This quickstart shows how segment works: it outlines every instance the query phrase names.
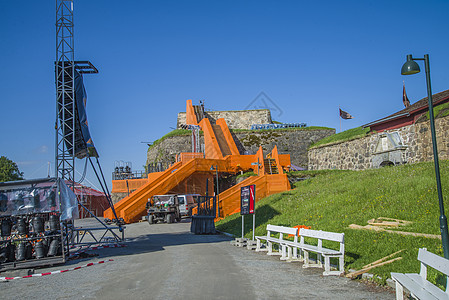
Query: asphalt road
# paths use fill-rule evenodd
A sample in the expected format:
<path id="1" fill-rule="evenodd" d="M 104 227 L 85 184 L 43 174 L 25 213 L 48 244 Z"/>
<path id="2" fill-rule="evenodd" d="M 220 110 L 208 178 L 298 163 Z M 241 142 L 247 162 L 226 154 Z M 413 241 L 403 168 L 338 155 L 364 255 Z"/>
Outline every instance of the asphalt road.
<path id="1" fill-rule="evenodd" d="M 189 232 L 190 225 L 185 219 L 182 223 L 150 225 L 146 222 L 127 225 L 126 236 L 128 240 L 128 247 L 95 250 L 97 257 L 70 261 L 63 266 L 41 269 L 37 269 L 34 273 L 38 273 L 84 265 L 90 262 L 112 259 L 114 261 L 60 274 L 14 280 L 0 283 L 0 299 L 169 299 L 266 299 L 270 298 L 287 299 L 394 299 L 394 294 L 390 291 L 366 285 L 363 283 L 336 276 L 322 277 L 322 269 L 303 269 L 300 262 L 289 263 L 280 261 L 278 257 L 270 256 L 230 245 L 230 238 L 222 235 L 194 235 Z M 4 272 L 0 276 L 21 276 L 25 271 Z"/>

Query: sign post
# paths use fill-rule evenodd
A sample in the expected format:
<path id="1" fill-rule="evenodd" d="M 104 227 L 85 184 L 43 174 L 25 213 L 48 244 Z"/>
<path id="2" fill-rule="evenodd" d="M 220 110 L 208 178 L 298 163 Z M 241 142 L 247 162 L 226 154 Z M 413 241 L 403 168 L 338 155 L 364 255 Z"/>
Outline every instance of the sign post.
<path id="1" fill-rule="evenodd" d="M 255 198 L 256 186 L 255 185 L 251 185 L 247 186 L 241 187 L 241 204 L 242 226 L 242 240 L 244 236 L 244 216 L 247 215 L 253 215 L 253 235 L 252 239 L 254 242 L 255 234 Z"/>

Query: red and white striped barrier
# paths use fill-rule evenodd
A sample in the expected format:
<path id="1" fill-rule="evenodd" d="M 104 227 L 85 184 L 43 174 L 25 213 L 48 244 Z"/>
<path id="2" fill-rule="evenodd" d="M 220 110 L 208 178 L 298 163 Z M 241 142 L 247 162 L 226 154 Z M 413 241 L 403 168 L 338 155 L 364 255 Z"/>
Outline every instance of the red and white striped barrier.
<path id="1" fill-rule="evenodd" d="M 110 260 L 96 262 L 94 263 L 89 263 L 85 265 L 72 268 L 63 270 L 59 270 L 50 272 L 35 274 L 30 275 L 21 277 L 0 277 L 0 281 L 7 281 L 17 279 L 35 277 L 39 277 L 56 274 L 63 273 L 70 271 L 77 270 L 86 267 L 92 266 L 98 264 L 102 264 L 104 263 L 113 261 L 113 259 L 108 259 Z"/>

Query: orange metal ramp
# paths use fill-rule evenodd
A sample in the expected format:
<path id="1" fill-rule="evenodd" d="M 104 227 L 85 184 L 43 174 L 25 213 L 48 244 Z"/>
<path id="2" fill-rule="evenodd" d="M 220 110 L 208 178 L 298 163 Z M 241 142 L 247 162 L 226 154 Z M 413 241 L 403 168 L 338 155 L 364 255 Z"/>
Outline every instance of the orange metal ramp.
<path id="1" fill-rule="evenodd" d="M 200 158 L 203 153 L 181 153 L 178 161 L 165 171 L 149 175 L 148 179 L 113 181 L 113 191 L 125 192 L 134 189 L 136 190 L 115 204 L 114 207 L 119 218 L 123 218 L 126 223 L 138 221 L 146 212 L 146 203 L 151 196 L 173 192 L 180 189 L 182 185 L 186 185 L 189 177 L 199 176 L 199 174 L 208 174 L 213 175 L 217 172 L 235 173 L 239 171 L 255 170 L 259 176 L 250 178 L 220 194 L 220 206 L 225 216 L 240 208 L 240 187 L 245 185 L 256 184 L 256 196 L 258 200 L 268 195 L 290 189 L 287 177 L 283 172 L 283 167 L 288 167 L 290 163 L 289 155 L 279 155 L 275 146 L 268 159 L 264 159 L 262 148 L 254 155 L 240 155 L 238 149 L 230 131 L 224 119 L 219 119 L 213 124 L 192 106 L 191 100 L 187 100 L 186 115 L 186 123 L 190 125 L 199 125 L 204 132 L 205 150 L 205 158 Z M 104 214 L 105 218 L 114 219 L 112 209 L 107 209 Z M 280 174 L 274 174 L 273 170 Z"/>
<path id="2" fill-rule="evenodd" d="M 219 194 L 219 200 L 220 216 L 225 217 L 235 213 L 240 212 L 240 193 L 241 187 L 256 184 L 256 202 L 263 198 L 273 194 L 285 191 L 290 190 L 290 184 L 286 174 L 275 174 L 271 175 L 251 176 L 238 184 Z"/>
<path id="3" fill-rule="evenodd" d="M 157 184 L 159 180 L 162 180 L 169 176 L 171 173 L 173 171 L 180 167 L 183 164 L 181 162 L 177 162 L 168 169 L 160 174 L 155 180 L 148 181 L 141 186 L 136 190 L 128 196 L 122 199 L 114 205 L 117 215 L 120 219 L 121 215 L 121 212 L 130 202 L 139 197 L 143 195 Z M 105 210 L 104 215 L 105 218 L 114 219 L 113 213 L 111 208 Z"/>
<path id="4" fill-rule="evenodd" d="M 205 149 L 206 158 L 217 159 L 221 159 L 229 155 L 240 155 L 240 154 L 230 131 L 224 119 L 222 118 L 218 119 L 213 125 L 208 118 L 201 118 L 200 115 L 197 111 L 198 106 L 193 106 L 191 100 L 186 100 L 186 124 L 191 125 L 199 125 L 204 133 Z"/>
<path id="5" fill-rule="evenodd" d="M 223 192 L 219 196 L 220 216 L 226 216 L 239 211 L 240 207 L 240 186 L 256 184 L 256 200 L 278 192 L 289 190 L 290 186 L 286 174 L 283 174 L 281 160 L 276 148 L 272 152 L 270 156 L 276 163 L 280 171 L 279 174 L 267 174 L 265 170 L 262 147 L 256 155 L 229 155 L 224 159 L 210 159 L 198 158 L 197 153 L 183 153 L 180 155 L 181 161 L 177 162 L 164 172 L 155 174 L 145 182 L 139 182 L 143 185 L 114 205 L 119 218 L 123 218 L 126 223 L 138 221 L 146 212 L 145 207 L 146 203 L 151 196 L 168 193 L 186 182 L 185 180 L 197 174 L 214 174 L 216 165 L 218 172 L 223 172 L 234 173 L 240 170 L 256 169 L 254 163 L 260 162 L 259 176 L 250 177 L 239 184 Z M 112 209 L 107 209 L 103 217 L 113 219 Z M 283 159 L 289 161 L 289 156 Z M 213 170 L 210 166 L 214 166 Z"/>
<path id="6" fill-rule="evenodd" d="M 116 211 L 119 218 L 123 218 L 126 224 L 138 221 L 143 216 L 146 214 L 146 210 L 145 206 L 149 198 L 154 195 L 165 194 L 196 172 L 212 172 L 210 168 L 213 165 L 217 166 L 219 172 L 224 172 L 230 169 L 229 164 L 229 160 L 217 160 L 196 158 L 185 162 L 178 162 L 176 163 L 164 172 L 155 180 L 146 183 L 128 196 L 124 198 L 114 205 Z M 104 218 L 113 219 L 112 209 L 107 209 L 104 214 Z"/>

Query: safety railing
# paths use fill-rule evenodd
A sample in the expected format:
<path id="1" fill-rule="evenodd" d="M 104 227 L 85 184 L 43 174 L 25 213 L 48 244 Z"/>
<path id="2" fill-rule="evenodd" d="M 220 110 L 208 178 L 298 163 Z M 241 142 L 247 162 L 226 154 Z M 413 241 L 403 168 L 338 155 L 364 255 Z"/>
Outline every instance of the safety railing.
<path id="1" fill-rule="evenodd" d="M 146 172 L 143 170 L 138 170 L 140 171 L 121 172 L 112 172 L 112 180 L 117 180 L 134 179 L 138 179 L 147 178 L 147 172 Z"/>
<path id="2" fill-rule="evenodd" d="M 284 124 L 257 124 L 251 125 L 251 130 L 255 130 L 274 129 L 293 128 L 300 128 L 305 127 L 308 125 L 305 123 L 286 123 Z"/>
<path id="3" fill-rule="evenodd" d="M 147 165 L 148 174 L 149 173 L 162 172 L 166 170 L 170 167 L 171 163 L 165 162 L 158 162 L 154 163 L 151 163 Z"/>

